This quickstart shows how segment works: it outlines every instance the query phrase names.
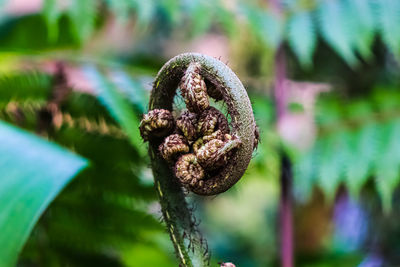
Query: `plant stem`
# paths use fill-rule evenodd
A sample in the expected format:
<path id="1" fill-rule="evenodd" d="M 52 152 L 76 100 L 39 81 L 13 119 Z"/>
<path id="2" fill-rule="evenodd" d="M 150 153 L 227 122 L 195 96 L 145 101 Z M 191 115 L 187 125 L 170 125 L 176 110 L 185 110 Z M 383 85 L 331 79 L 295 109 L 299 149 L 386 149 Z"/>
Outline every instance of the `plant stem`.
<path id="1" fill-rule="evenodd" d="M 249 98 L 245 89 L 236 75 L 224 64 L 215 58 L 195 53 L 188 53 L 179 55 L 167 62 L 162 68 L 156 77 L 150 99 L 149 109 L 162 109 L 173 110 L 173 100 L 178 86 L 187 67 L 193 62 L 201 64 L 202 70 L 201 75 L 220 90 L 228 107 L 228 111 L 232 119 L 232 136 L 237 136 L 238 140 L 232 139 L 224 148 L 225 152 L 237 147 L 233 159 L 216 175 L 207 179 L 208 187 L 199 188 L 195 193 L 202 195 L 214 195 L 226 191 L 242 177 L 251 159 L 254 146 L 255 132 L 255 122 Z M 188 206 L 182 189 L 172 170 L 158 152 L 158 146 L 162 140 L 151 140 L 149 150 L 157 194 L 158 193 L 164 219 L 178 258 L 182 267 L 198 267 L 209 266 L 209 255 L 206 243 L 198 229 L 196 221 L 192 215 L 192 210 Z M 240 140 L 241 145 L 238 146 Z"/>
<path id="2" fill-rule="evenodd" d="M 167 164 L 157 154 L 157 146 L 154 147 L 150 146 L 150 155 L 152 164 L 156 190 L 159 197 L 164 220 L 172 242 L 174 246 L 176 255 L 180 262 L 179 266 L 186 267 L 198 267 L 209 266 L 209 255 L 206 243 L 198 229 L 194 216 L 188 206 L 181 187 L 173 176 Z"/>
<path id="3" fill-rule="evenodd" d="M 293 267 L 293 229 L 292 206 L 292 178 L 291 163 L 288 157 L 282 151 L 281 158 L 281 173 L 280 182 L 281 192 L 279 210 L 280 236 L 280 243 L 281 265 L 283 267 Z M 283 45 L 281 44 L 277 51 L 275 59 L 275 82 L 274 91 L 276 107 L 277 117 L 278 122 L 282 119 L 286 112 L 287 104 L 287 90 L 285 81 L 286 79 L 286 58 Z"/>

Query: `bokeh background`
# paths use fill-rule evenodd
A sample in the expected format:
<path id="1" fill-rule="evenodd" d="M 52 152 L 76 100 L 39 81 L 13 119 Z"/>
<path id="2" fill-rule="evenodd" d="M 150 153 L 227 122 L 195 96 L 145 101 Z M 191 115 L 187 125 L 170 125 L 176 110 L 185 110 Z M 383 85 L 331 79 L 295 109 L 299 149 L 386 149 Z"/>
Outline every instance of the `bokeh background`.
<path id="1" fill-rule="evenodd" d="M 212 257 L 211 266 L 217 266 L 220 261 L 232 261 L 238 266 L 279 266 L 279 209 L 281 154 L 289 155 L 293 173 L 293 214 L 295 258 L 296 266 L 352 266 L 371 267 L 400 265 L 400 203 L 398 187 L 400 176 L 400 0 L 214 0 L 2 0 L 0 11 L 0 119 L 59 145 L 87 159 L 89 163 L 55 198 L 40 217 L 19 254 L 17 266 L 177 266 L 172 244 L 162 222 L 146 151 L 137 128 L 147 105 L 153 79 L 162 65 L 171 57 L 184 52 L 199 52 L 221 59 L 236 73 L 248 90 L 262 140 L 245 175 L 230 191 L 214 197 L 188 196 L 201 229 L 208 242 Z M 0 185 L 9 193 L 0 198 L 0 223 L 8 223 L 7 240 L 0 241 L 6 247 L 20 218 L 7 215 L 7 205 L 18 200 L 20 187 L 10 191 L 6 185 L 14 182 L 6 163 L 1 165 Z M 277 67 L 282 58 L 285 64 L 286 105 L 284 115 L 278 117 L 273 90 Z M 13 134 L 2 134 L 1 143 L 10 143 L 23 154 L 35 148 L 12 142 Z M 45 174 L 52 168 L 52 154 L 44 150 L 42 155 L 49 155 L 48 162 L 40 171 Z M 8 154 L 0 149 L 0 162 L 7 162 Z M 30 176 L 24 175 L 21 181 L 29 184 Z M 20 157 L 22 166 L 33 164 Z M 20 215 L 31 207 L 28 200 Z M 285 57 L 276 56 L 279 49 Z"/>

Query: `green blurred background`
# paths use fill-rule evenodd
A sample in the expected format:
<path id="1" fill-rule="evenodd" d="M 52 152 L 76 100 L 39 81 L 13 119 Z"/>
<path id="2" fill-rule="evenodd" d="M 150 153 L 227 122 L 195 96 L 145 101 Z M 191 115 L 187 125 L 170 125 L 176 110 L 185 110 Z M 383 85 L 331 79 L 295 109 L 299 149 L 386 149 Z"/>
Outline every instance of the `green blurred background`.
<path id="1" fill-rule="evenodd" d="M 36 193 L 32 189 L 20 190 L 25 183 L 34 186 L 30 167 L 54 180 L 66 176 L 74 179 L 65 186 L 58 186 L 47 209 L 42 208 L 35 218 L 25 219 L 30 225 L 19 256 L 17 266 L 178 266 L 171 242 L 162 222 L 146 151 L 137 129 L 142 115 L 146 110 L 153 79 L 161 67 L 169 58 L 184 52 L 199 52 L 221 59 L 236 73 L 248 91 L 260 131 L 261 142 L 244 177 L 230 191 L 214 197 L 188 196 L 211 252 L 213 267 L 222 261 L 232 261 L 238 266 L 279 266 L 278 214 L 281 170 L 280 151 L 286 151 L 293 165 L 294 183 L 294 233 L 296 266 L 356 266 L 367 267 L 400 265 L 399 184 L 400 174 L 400 0 L 277 0 L 273 1 L 217 0 L 1 0 L 0 13 L 0 117 L 7 129 L 12 125 L 32 133 L 27 139 L 38 142 L 33 133 L 87 159 L 88 166 L 81 171 L 66 158 L 54 156 L 50 147 L 39 150 L 35 146 L 15 140 L 16 132 L 0 131 L 1 142 L 9 145 L 0 150 L 0 226 L 6 225 L 0 237 L 0 247 L 9 247 L 25 213 L 34 208 L 31 199 L 21 200 L 26 192 Z M 277 120 L 273 92 L 277 48 L 281 46 L 286 55 L 287 112 Z M 24 155 L 33 150 L 41 152 L 26 161 Z M 51 163 L 58 160 L 66 163 L 58 169 Z M 17 246 L 10 254 L 20 251 Z"/>

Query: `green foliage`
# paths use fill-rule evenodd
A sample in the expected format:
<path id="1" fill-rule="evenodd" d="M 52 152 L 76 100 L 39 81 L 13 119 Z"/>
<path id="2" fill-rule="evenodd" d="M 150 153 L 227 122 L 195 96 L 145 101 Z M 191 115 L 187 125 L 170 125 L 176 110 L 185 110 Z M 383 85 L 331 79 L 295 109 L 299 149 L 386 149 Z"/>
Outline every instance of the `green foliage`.
<path id="1" fill-rule="evenodd" d="M 377 8 L 378 8 L 378 21 L 379 27 L 381 34 L 383 40 L 395 55 L 399 57 L 400 49 L 400 34 L 399 36 L 398 31 L 400 20 L 400 2 L 395 0 L 379 0 Z"/>
<path id="2" fill-rule="evenodd" d="M 398 0 L 331 0 L 309 1 L 286 0 L 278 12 L 269 2 L 240 0 L 228 5 L 226 1 L 138 0 L 73 0 L 64 8 L 59 8 L 62 1 L 44 0 L 43 13 L 0 18 L 0 49 L 16 51 L 16 58 L 21 51 L 33 59 L 25 66 L 25 60 L 18 68 L 25 71 L 11 72 L 3 54 L 0 79 L 0 118 L 32 131 L 37 131 L 40 121 L 38 113 L 46 105 L 52 85 L 51 76 L 43 72 L 49 61 L 61 60 L 74 69 L 77 62 L 88 61 L 100 64 L 85 67 L 84 76 L 95 85 L 96 95 L 74 92 L 60 105 L 62 120 L 61 126 L 50 125 L 44 134 L 50 139 L 89 159 L 92 164 L 64 189 L 40 219 L 24 249 L 20 261 L 22 265 L 56 266 L 63 264 L 74 266 L 120 266 L 169 265 L 173 257 L 164 229 L 153 215 L 156 198 L 148 168 L 148 163 L 137 127 L 140 115 L 147 110 L 148 94 L 140 82 L 123 68 L 112 67 L 96 53 L 97 37 L 108 30 L 113 17 L 135 32 L 135 49 L 145 46 L 162 35 L 183 36 L 195 37 L 208 32 L 222 31 L 230 37 L 239 39 L 238 33 L 251 33 L 261 49 L 252 52 L 252 58 L 244 58 L 242 68 L 253 70 L 267 49 L 275 50 L 282 41 L 287 42 L 304 68 L 312 67 L 316 49 L 324 55 L 328 51 L 318 43 L 322 40 L 350 65 L 364 67 L 360 62 L 366 60 L 375 64 L 384 79 L 388 78 L 387 68 L 397 69 L 390 66 L 391 54 L 398 57 L 400 53 L 400 5 Z M 308 198 L 315 187 L 319 187 L 331 201 L 339 187 L 344 186 L 354 198 L 359 198 L 361 189 L 370 181 L 381 197 L 385 212 L 391 209 L 393 194 L 399 183 L 400 147 L 399 92 L 383 88 L 362 99 L 347 99 L 329 98 L 319 101 L 316 109 L 318 134 L 312 148 L 299 158 L 295 158 L 295 187 L 299 197 Z M 274 130 L 274 107 L 265 96 L 256 95 L 253 106 L 260 127 L 261 141 L 252 165 L 272 182 L 279 175 L 279 136 Z M 346 77 L 357 73 L 344 68 L 345 74 L 335 68 L 337 62 L 324 59 L 323 66 L 319 64 L 311 79 L 324 77 L 320 67 L 324 67 L 355 91 L 360 92 L 360 88 Z M 119 60 L 130 65 L 142 51 L 118 51 Z M 261 83 L 263 91 L 269 81 L 260 79 L 250 71 L 249 83 Z M 368 84 L 373 75 L 368 72 L 352 77 Z M 152 73 L 158 68 L 160 54 L 151 54 Z M 73 55 L 69 48 L 85 47 L 84 52 Z M 300 106 L 290 105 L 291 112 L 304 113 Z M 26 71 L 36 62 L 43 71 Z M 262 68 L 271 68 L 264 59 Z M 381 42 L 387 47 L 390 53 L 382 49 Z M 37 59 L 44 54 L 45 62 Z M 149 263 L 149 257 L 158 258 Z M 299 70 L 291 69 L 296 75 Z"/>
<path id="3" fill-rule="evenodd" d="M 94 29 L 98 6 L 97 8 L 98 4 L 96 0 L 87 0 L 83 1 L 77 0 L 72 0 L 72 4 L 70 6 L 68 11 L 69 13 L 70 20 L 72 24 L 73 35 L 75 36 L 78 41 L 82 42 L 88 39 L 91 35 Z"/>
<path id="4" fill-rule="evenodd" d="M 63 122 L 60 128 L 49 129 L 50 138 L 60 144 L 71 149 L 90 160 L 90 166 L 83 172 L 61 193 L 44 214 L 34 230 L 21 256 L 21 263 L 37 263 L 43 266 L 54 264 L 54 259 L 76 266 L 86 266 L 94 264 L 98 266 L 120 266 L 124 262 L 130 263 L 129 255 L 124 253 L 132 248 L 143 249 L 149 254 L 171 254 L 162 242 L 167 236 L 159 237 L 164 231 L 157 219 L 148 214 L 148 205 L 156 198 L 151 181 L 146 179 L 146 159 L 141 157 L 138 153 L 138 149 L 132 146 L 127 136 L 94 95 L 73 92 L 61 106 L 61 113 L 71 115 L 71 120 Z M 35 109 L 27 109 L 18 105 L 25 116 L 36 116 L 40 107 Z M 172 260 L 165 256 L 162 265 L 166 265 Z M 139 260 L 138 264 L 145 264 Z"/>
<path id="5" fill-rule="evenodd" d="M 18 254 L 28 237 L 30 232 L 41 215 L 49 204 L 72 178 L 83 168 L 87 165 L 87 160 L 72 154 L 57 146 L 49 143 L 23 131 L 4 123 L 0 123 L 0 136 L 2 140 L 6 140 L 0 148 L 0 169 L 2 176 L 0 179 L 0 205 L 2 208 L 0 219 L 0 224 L 2 231 L 0 242 L 2 249 L 0 253 L 1 266 L 5 267 L 14 265 L 17 259 Z"/>
<path id="6" fill-rule="evenodd" d="M 310 194 L 313 186 L 317 184 L 332 201 L 338 187 L 342 183 L 346 186 L 353 197 L 357 198 L 362 188 L 370 177 L 374 178 L 377 190 L 381 197 L 384 210 L 389 211 L 391 207 L 392 195 L 400 180 L 400 138 L 400 121 L 398 117 L 400 110 L 400 94 L 395 90 L 379 89 L 368 99 L 361 99 L 344 105 L 340 99 L 326 99 L 319 102 L 317 112 L 317 123 L 319 127 L 320 134 L 313 147 L 296 161 L 295 169 L 297 189 L 305 196 Z"/>
<path id="7" fill-rule="evenodd" d="M 231 37 L 235 39 L 235 29 L 243 24 L 247 24 L 252 33 L 271 48 L 276 49 L 281 41 L 287 41 L 303 66 L 307 68 L 311 67 L 311 60 L 317 46 L 318 36 L 334 49 L 349 65 L 354 66 L 360 62 L 358 56 L 370 61 L 372 55 L 371 50 L 374 40 L 380 37 L 394 55 L 399 56 L 400 50 L 400 35 L 397 29 L 400 27 L 400 3 L 395 0 L 325 0 L 313 2 L 295 1 L 281 1 L 281 9 L 278 13 L 271 5 L 258 5 L 251 1 L 239 0 L 236 7 L 229 6 L 220 1 L 216 1 L 212 4 L 202 0 L 186 2 L 178 0 L 153 1 L 111 0 L 91 0 L 83 1 L 74 0 L 68 7 L 66 14 L 70 23 L 70 30 L 76 41 L 82 44 L 91 37 L 100 24 L 98 22 L 106 15 L 105 6 L 123 23 L 127 23 L 134 16 L 136 23 L 136 29 L 141 31 L 161 21 L 171 26 L 178 27 L 189 25 L 189 36 L 194 37 L 207 31 L 217 25 Z M 56 1 L 52 0 L 45 0 L 43 8 L 43 14 L 48 30 L 48 39 L 52 44 L 61 36 L 58 32 L 63 13 L 57 8 Z"/>
<path id="8" fill-rule="evenodd" d="M 47 74 L 41 72 L 33 71 L 27 71 L 25 72 L 18 72 L 7 74 L 0 75 L 0 107 L 5 108 L 3 107 L 12 101 L 43 101 L 47 100 L 49 93 L 49 88 L 51 84 L 51 77 Z"/>
<path id="9" fill-rule="evenodd" d="M 310 67 L 312 64 L 312 55 L 316 45 L 317 39 L 315 26 L 313 23 L 311 14 L 308 12 L 300 12 L 296 14 L 289 18 L 288 27 L 288 41 L 291 46 L 292 50 L 295 52 L 299 59 L 306 67 Z"/>
<path id="10" fill-rule="evenodd" d="M 111 82 L 103 75 L 97 70 L 93 67 L 88 66 L 85 71 L 90 80 L 94 82 L 100 102 L 107 108 L 116 121 L 118 121 L 128 136 L 134 147 L 136 147 L 144 156 L 144 149 L 138 126 L 139 124 L 139 120 L 136 115 L 133 111 L 129 103 L 118 90 L 115 85 Z"/>
<path id="11" fill-rule="evenodd" d="M 91 81 L 97 85 L 99 98 L 107 97 L 108 101 L 101 102 L 91 94 L 72 92 L 59 107 L 62 117 L 62 123 L 58 128 L 51 125 L 46 134 L 52 140 L 71 149 L 90 160 L 91 164 L 83 173 L 60 194 L 44 214 L 36 226 L 23 251 L 20 262 L 28 264 L 33 263 L 48 266 L 60 261 L 77 266 L 87 266 L 93 264 L 97 266 L 121 266 L 123 261 L 129 266 L 135 266 L 126 252 L 134 248 L 145 251 L 149 255 L 172 255 L 171 247 L 166 247 L 164 231 L 157 219 L 148 214 L 148 206 L 155 198 L 153 187 L 146 167 L 147 161 L 138 152 L 144 153 L 140 136 L 134 137 L 139 147 L 133 146 L 128 136 L 118 124 L 120 117 L 131 118 L 133 122 L 122 121 L 137 130 L 138 120 L 134 111 L 140 114 L 145 108 L 148 96 L 141 83 L 129 76 L 122 69 L 112 70 L 112 80 L 93 67 L 93 69 L 87 68 L 85 73 Z M 38 71 L 29 71 L 3 75 L 0 79 L 0 93 L 1 97 L 0 118 L 36 132 L 40 123 L 39 111 L 44 108 L 53 85 L 51 76 Z M 165 267 L 172 262 L 172 257 L 166 256 L 159 259 Z M 117 111 L 110 114 L 108 107 L 116 107 Z M 35 147 L 26 145 L 27 149 L 35 151 Z M 43 165 L 59 165 L 43 161 Z M 132 113 L 133 119 L 123 112 Z M 24 242 L 20 241 L 19 250 Z M 110 251 L 116 253 L 110 256 Z M 136 261 L 140 265 L 145 263 Z"/>
<path id="12" fill-rule="evenodd" d="M 351 65 L 355 65 L 356 61 L 353 49 L 353 37 L 356 33 L 351 32 L 347 21 L 350 16 L 345 13 L 346 9 L 343 1 L 335 0 L 331 1 L 327 1 L 319 7 L 317 15 L 321 34 L 324 39 Z"/>
<path id="13" fill-rule="evenodd" d="M 45 0 L 43 6 L 43 15 L 45 19 L 47 25 L 48 31 L 48 40 L 52 43 L 54 43 L 58 38 L 58 24 L 61 13 L 60 12 L 57 5 L 57 0 Z"/>
<path id="14" fill-rule="evenodd" d="M 279 16 L 268 10 L 264 10 L 257 7 L 252 6 L 248 5 L 242 5 L 242 9 L 244 13 L 248 20 L 249 26 L 255 35 L 272 48 L 276 49 L 281 41 L 282 39 L 282 33 L 283 29 L 281 19 Z"/>

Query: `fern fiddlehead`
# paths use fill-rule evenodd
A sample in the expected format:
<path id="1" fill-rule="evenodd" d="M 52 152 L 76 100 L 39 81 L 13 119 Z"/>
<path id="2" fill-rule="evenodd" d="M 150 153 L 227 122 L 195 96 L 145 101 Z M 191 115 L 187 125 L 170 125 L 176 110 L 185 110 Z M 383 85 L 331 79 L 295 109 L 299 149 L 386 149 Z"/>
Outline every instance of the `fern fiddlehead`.
<path id="1" fill-rule="evenodd" d="M 251 104 L 246 91 L 237 76 L 222 62 L 211 57 L 195 53 L 189 53 L 176 56 L 165 64 L 159 72 L 155 80 L 151 94 L 149 106 L 150 112 L 144 118 L 140 126 L 144 140 L 149 140 L 149 152 L 151 159 L 156 188 L 160 201 L 164 218 L 178 257 L 182 266 L 208 266 L 208 253 L 205 241 L 197 229 L 196 223 L 187 205 L 182 187 L 200 195 L 214 195 L 226 191 L 240 179 L 247 168 L 252 156 L 258 137 Z M 149 126 L 158 124 L 149 120 L 149 114 L 169 113 L 173 114 L 173 100 L 178 87 L 188 110 L 183 112 L 178 118 L 174 120 L 175 130 L 164 131 L 164 136 L 160 135 L 160 130 Z M 223 100 L 226 105 L 231 119 L 229 125 L 226 117 L 217 109 L 210 105 L 209 97 L 219 100 Z"/>

